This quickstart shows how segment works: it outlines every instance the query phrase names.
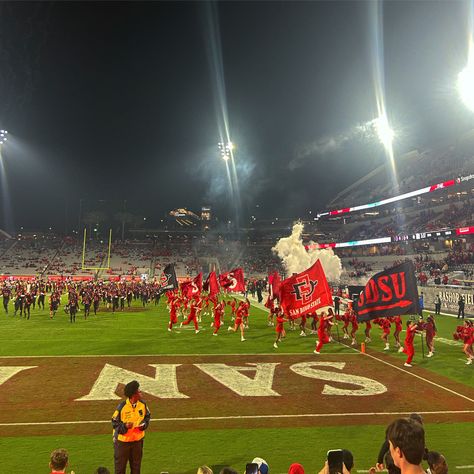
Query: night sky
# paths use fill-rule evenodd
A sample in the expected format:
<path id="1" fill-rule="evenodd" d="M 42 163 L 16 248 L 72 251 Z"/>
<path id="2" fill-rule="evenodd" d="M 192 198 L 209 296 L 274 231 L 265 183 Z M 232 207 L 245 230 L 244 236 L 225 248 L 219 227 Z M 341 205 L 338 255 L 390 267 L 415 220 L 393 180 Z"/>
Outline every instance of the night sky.
<path id="1" fill-rule="evenodd" d="M 76 228 L 80 198 L 92 205 L 98 199 L 126 201 L 127 209 L 145 216 L 151 227 L 170 209 L 184 206 L 194 210 L 209 204 L 222 219 L 232 215 L 225 165 L 217 149 L 221 119 L 218 86 L 224 91 L 231 139 L 236 144 L 235 157 L 240 184 L 242 220 L 253 214 L 272 216 L 305 216 L 309 209 L 322 211 L 334 194 L 385 160 L 382 146 L 376 141 L 352 136 L 351 129 L 377 117 L 373 75 L 374 53 L 373 18 L 369 2 L 206 2 L 116 3 L 112 2 L 0 3 L 0 127 L 9 130 L 12 140 L 2 149 L 2 226 L 69 229 Z M 396 154 L 429 144 L 474 126 L 474 118 L 461 103 L 454 87 L 456 76 L 467 60 L 468 2 L 387 2 L 383 8 L 384 66 L 387 109 L 397 133 Z M 223 82 L 215 75 L 216 65 L 223 70 Z"/>

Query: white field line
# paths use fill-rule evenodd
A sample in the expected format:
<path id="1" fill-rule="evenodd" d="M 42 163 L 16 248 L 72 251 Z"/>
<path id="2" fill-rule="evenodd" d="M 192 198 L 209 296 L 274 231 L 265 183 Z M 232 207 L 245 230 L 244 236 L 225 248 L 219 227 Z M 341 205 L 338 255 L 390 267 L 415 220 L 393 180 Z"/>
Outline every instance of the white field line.
<path id="1" fill-rule="evenodd" d="M 462 398 L 471 402 L 474 403 L 474 399 L 468 397 L 453 390 L 443 386 L 437 383 L 420 376 L 401 367 L 395 365 L 387 361 L 381 359 L 365 352 L 365 356 L 369 357 L 382 363 L 398 370 L 428 383 L 444 390 Z M 361 352 L 357 349 L 352 347 L 350 348 L 357 352 Z"/>
<path id="2" fill-rule="evenodd" d="M 465 465 L 461 466 L 455 466 L 456 469 L 473 469 L 474 467 L 474 465 Z"/>
<path id="3" fill-rule="evenodd" d="M 104 355 L 100 354 L 96 355 L 92 354 L 78 355 L 26 355 L 4 356 L 0 356 L 0 359 L 14 359 L 37 358 L 93 358 L 116 357 L 194 357 L 207 357 L 230 356 L 234 356 L 238 357 L 245 356 L 285 356 L 312 355 L 312 352 L 301 352 L 285 353 L 273 352 L 271 353 L 234 353 L 212 354 L 204 354 L 200 353 L 188 354 L 108 354 Z M 353 356 L 362 355 L 358 352 L 346 352 L 342 353 L 325 353 L 324 356 Z"/>
<path id="4" fill-rule="evenodd" d="M 328 417 L 367 416 L 406 416 L 412 412 L 356 412 L 354 413 L 320 413 L 298 414 L 258 415 L 245 415 L 204 417 L 183 417 L 161 418 L 154 418 L 150 421 L 157 422 L 201 421 L 219 421 L 232 419 L 236 420 L 273 419 L 302 418 L 324 418 Z M 0 427 L 17 426 L 37 426 L 60 425 L 79 425 L 111 423 L 111 420 L 76 420 L 74 421 L 31 422 L 22 422 L 0 423 Z M 474 410 L 461 410 L 459 411 L 434 411 L 416 412 L 422 415 L 441 414 L 473 414 Z"/>

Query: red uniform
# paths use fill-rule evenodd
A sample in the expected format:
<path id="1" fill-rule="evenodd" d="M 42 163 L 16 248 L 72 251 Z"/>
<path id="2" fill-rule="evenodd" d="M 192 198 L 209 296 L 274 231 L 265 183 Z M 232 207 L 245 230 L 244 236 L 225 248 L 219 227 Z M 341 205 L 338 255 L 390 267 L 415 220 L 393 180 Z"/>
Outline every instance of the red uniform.
<path id="1" fill-rule="evenodd" d="M 414 338 L 416 333 L 417 327 L 416 325 L 412 325 L 407 327 L 405 340 L 404 343 L 404 347 L 403 352 L 408 355 L 407 356 L 406 364 L 410 364 L 413 358 L 415 352 L 414 349 Z"/>
<path id="2" fill-rule="evenodd" d="M 192 321 L 193 321 L 196 332 L 199 331 L 197 317 L 197 313 L 198 309 L 196 305 L 196 304 L 191 303 L 191 306 L 189 315 L 187 319 L 187 320 L 182 323 L 181 322 L 181 326 L 187 325 Z"/>
<path id="3" fill-rule="evenodd" d="M 217 335 L 218 330 L 221 326 L 221 320 L 224 313 L 224 303 L 215 306 L 214 311 L 214 321 L 213 325 L 215 329 L 214 330 L 213 334 Z"/>
<path id="4" fill-rule="evenodd" d="M 282 333 L 284 330 L 284 323 L 285 319 L 283 314 L 279 313 L 276 320 L 277 322 L 275 329 L 277 333 Z"/>
<path id="5" fill-rule="evenodd" d="M 330 343 L 330 339 L 327 332 L 327 327 L 328 329 L 329 323 L 327 317 L 323 315 L 319 316 L 318 334 L 318 338 L 319 340 L 315 351 L 319 353 L 324 344 Z"/>

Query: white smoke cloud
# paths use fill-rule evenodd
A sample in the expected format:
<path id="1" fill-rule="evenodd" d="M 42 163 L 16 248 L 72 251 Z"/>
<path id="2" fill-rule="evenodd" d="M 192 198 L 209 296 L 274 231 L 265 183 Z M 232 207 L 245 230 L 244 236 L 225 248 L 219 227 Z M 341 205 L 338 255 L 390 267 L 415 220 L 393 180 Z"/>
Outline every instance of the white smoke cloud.
<path id="1" fill-rule="evenodd" d="M 300 221 L 293 225 L 292 234 L 288 237 L 281 238 L 271 250 L 281 259 L 286 271 L 287 276 L 291 276 L 294 273 L 299 273 L 305 270 L 314 264 L 318 259 L 320 260 L 328 281 L 335 282 L 339 281 L 342 270 L 342 266 L 340 258 L 334 254 L 333 249 L 316 249 L 306 250 L 301 237 L 303 232 L 304 226 Z"/>
<path id="2" fill-rule="evenodd" d="M 377 126 L 377 119 L 375 119 L 364 123 L 356 125 L 344 132 L 330 136 L 323 137 L 299 147 L 294 157 L 288 164 L 289 169 L 293 170 L 302 166 L 305 160 L 309 159 L 316 156 L 325 156 L 334 153 L 348 145 L 355 143 L 378 143 Z"/>

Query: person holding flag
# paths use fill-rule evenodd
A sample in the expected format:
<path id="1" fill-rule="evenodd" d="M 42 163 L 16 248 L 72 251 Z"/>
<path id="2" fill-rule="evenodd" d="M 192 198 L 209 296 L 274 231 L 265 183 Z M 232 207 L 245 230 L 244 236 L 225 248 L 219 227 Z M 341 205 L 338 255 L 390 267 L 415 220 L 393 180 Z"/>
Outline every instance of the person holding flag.
<path id="1" fill-rule="evenodd" d="M 213 310 L 214 316 L 214 320 L 212 324 L 214 328 L 213 336 L 217 336 L 219 334 L 217 334 L 221 326 L 221 321 L 223 318 L 224 313 L 225 309 L 225 303 L 226 302 L 222 301 L 216 305 Z"/>
<path id="2" fill-rule="evenodd" d="M 365 343 L 370 343 L 371 341 L 370 333 L 372 326 L 371 321 L 367 321 L 365 322 L 366 326 L 364 331 L 365 333 Z"/>
<path id="3" fill-rule="evenodd" d="M 430 358 L 434 355 L 434 338 L 436 335 L 436 327 L 433 315 L 429 315 L 426 321 L 427 322 L 422 325 L 426 335 L 426 343 L 429 351 L 427 357 Z"/>
<path id="4" fill-rule="evenodd" d="M 380 322 L 379 323 L 383 331 L 383 335 L 382 333 L 381 338 L 383 340 L 385 344 L 384 351 L 388 351 L 390 348 L 389 343 L 389 339 L 391 327 L 391 323 L 389 318 L 380 318 Z"/>
<path id="5" fill-rule="evenodd" d="M 282 339 L 284 332 L 284 322 L 288 322 L 288 319 L 285 319 L 284 315 L 280 306 L 279 305 L 275 305 L 274 309 L 276 317 L 276 325 L 275 330 L 277 335 L 274 343 L 273 346 L 276 350 L 278 348 L 278 344 Z"/>
<path id="6" fill-rule="evenodd" d="M 394 321 L 395 326 L 395 330 L 393 335 L 395 339 L 396 343 L 396 347 L 399 348 L 401 347 L 400 340 L 400 334 L 402 330 L 402 321 L 401 317 L 398 315 L 392 318 L 393 323 Z"/>
<path id="7" fill-rule="evenodd" d="M 414 338 L 416 334 L 419 327 L 417 322 L 414 320 L 408 320 L 407 323 L 406 335 L 404 343 L 404 347 L 399 349 L 399 352 L 404 352 L 407 356 L 406 362 L 404 364 L 405 367 L 412 367 L 411 363 L 415 353 L 414 344 Z"/>
<path id="8" fill-rule="evenodd" d="M 197 316 L 198 310 L 198 305 L 195 299 L 192 299 L 190 303 L 190 312 L 186 321 L 185 321 L 180 324 L 180 328 L 186 325 L 189 325 L 191 321 L 194 323 L 195 330 L 195 334 L 197 334 L 200 332 L 197 319 L 198 315 Z"/>
<path id="9" fill-rule="evenodd" d="M 315 354 L 319 355 L 321 350 L 324 345 L 330 342 L 329 331 L 329 327 L 334 324 L 333 320 L 333 316 L 332 309 L 329 310 L 327 315 L 324 311 L 319 315 L 318 336 L 318 342 L 314 351 Z"/>
<path id="10" fill-rule="evenodd" d="M 239 329 L 240 327 L 241 338 L 241 342 L 245 342 L 244 333 L 244 326 L 243 319 L 246 309 L 246 303 L 243 301 L 241 301 L 236 311 L 235 321 L 234 322 L 234 326 L 229 326 L 227 331 L 231 331 L 236 332 L 238 327 Z"/>

